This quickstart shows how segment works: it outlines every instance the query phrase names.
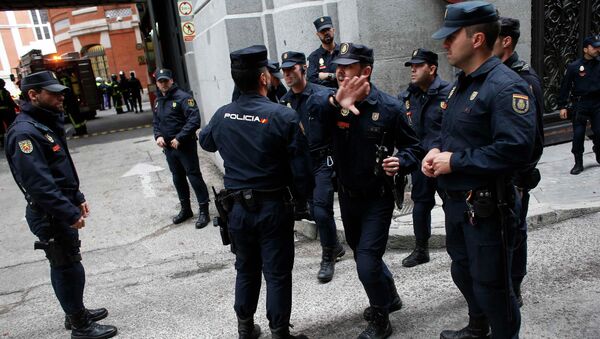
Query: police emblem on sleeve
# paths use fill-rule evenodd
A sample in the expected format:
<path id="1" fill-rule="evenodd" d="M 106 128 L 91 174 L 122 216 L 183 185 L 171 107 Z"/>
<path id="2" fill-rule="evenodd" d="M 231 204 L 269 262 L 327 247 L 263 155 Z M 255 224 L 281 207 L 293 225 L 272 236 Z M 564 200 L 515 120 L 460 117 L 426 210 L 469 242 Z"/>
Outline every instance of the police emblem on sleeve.
<path id="1" fill-rule="evenodd" d="M 529 108 L 529 100 L 528 96 L 520 94 L 513 94 L 512 99 L 512 107 L 515 112 L 519 114 L 523 114 L 528 112 Z"/>
<path id="2" fill-rule="evenodd" d="M 349 115 L 350 111 L 350 110 L 346 108 L 342 108 L 340 112 L 342 116 L 346 117 L 347 116 Z"/>
<path id="3" fill-rule="evenodd" d="M 188 100 L 187 98 L 187 103 L 189 107 L 194 107 L 195 105 L 195 100 L 193 98 L 189 98 Z"/>
<path id="4" fill-rule="evenodd" d="M 340 53 L 342 54 L 346 54 L 348 52 L 349 48 L 349 47 L 348 43 L 343 43 L 340 47 Z"/>
<path id="5" fill-rule="evenodd" d="M 44 135 L 47 140 L 52 143 L 54 143 L 54 139 L 48 134 L 46 134 Z"/>
<path id="6" fill-rule="evenodd" d="M 33 145 L 31 141 L 32 140 L 26 139 L 25 140 L 19 141 L 18 144 L 20 148 L 20 149 L 23 153 L 28 154 L 32 153 L 33 149 Z"/>

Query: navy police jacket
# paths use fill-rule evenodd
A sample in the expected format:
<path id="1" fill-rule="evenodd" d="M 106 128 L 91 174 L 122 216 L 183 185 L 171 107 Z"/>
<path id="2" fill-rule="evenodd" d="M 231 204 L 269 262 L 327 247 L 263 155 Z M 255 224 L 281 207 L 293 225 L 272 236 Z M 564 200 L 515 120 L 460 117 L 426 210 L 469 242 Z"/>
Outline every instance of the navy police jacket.
<path id="1" fill-rule="evenodd" d="M 157 97 L 153 117 L 154 137 L 156 139 L 162 135 L 168 145 L 171 140 L 176 139 L 182 143 L 196 140 L 196 132 L 200 127 L 200 119 L 199 110 L 195 101 L 190 94 L 178 88 L 176 84 L 173 84 L 169 91 L 164 95 L 158 90 Z"/>
<path id="2" fill-rule="evenodd" d="M 337 88 L 338 84 L 336 79 L 330 80 L 320 80 L 318 76 L 320 72 L 335 73 L 337 65 L 332 63 L 339 53 L 339 47 L 337 44 L 331 54 L 321 46 L 310 54 L 307 59 L 308 63 L 307 78 L 309 82 L 332 88 Z"/>
<path id="3" fill-rule="evenodd" d="M 295 110 L 299 114 L 308 142 L 309 148 L 311 152 L 320 151 L 320 150 L 330 148 L 332 143 L 330 126 L 333 117 L 329 114 L 319 114 L 319 111 L 309 111 L 307 103 L 312 94 L 322 91 L 330 91 L 332 89 L 308 82 L 302 93 L 295 94 L 291 88 L 282 98 L 280 103 Z"/>
<path id="4" fill-rule="evenodd" d="M 600 103 L 600 61 L 598 57 L 587 61 L 585 58 L 579 58 L 568 65 L 561 85 L 557 104 L 560 109 L 566 108 L 569 102 L 570 96 L 576 97 L 581 104 L 587 107 L 594 106 Z"/>
<path id="5" fill-rule="evenodd" d="M 439 138 L 441 132 L 442 112 L 446 105 L 446 98 L 452 86 L 437 75 L 427 91 L 423 92 L 417 85 L 410 84 L 407 90 L 401 93 L 399 97 L 403 104 L 403 109 L 407 117 L 408 122 L 415 131 L 421 143 L 422 148 L 426 151 L 430 150 L 434 141 Z"/>
<path id="6" fill-rule="evenodd" d="M 273 190 L 293 185 L 303 198 L 310 196 L 314 183 L 306 138 L 302 131 L 298 115 L 293 109 L 272 102 L 267 98 L 256 93 L 243 93 L 236 101 L 222 107 L 215 112 L 208 125 L 203 128 L 199 136 L 199 143 L 204 150 L 211 152 L 219 151 L 224 163 L 224 186 L 230 190 L 254 189 L 259 190 Z"/>
<path id="7" fill-rule="evenodd" d="M 379 90 L 372 83 L 369 95 L 362 102 L 355 104 L 361 114 L 356 115 L 347 110 L 334 108 L 329 102 L 329 92 L 321 92 L 314 95 L 309 99 L 309 110 L 320 111 L 320 114 L 328 114 L 333 117 L 332 121 L 334 157 L 339 180 L 345 189 L 366 193 L 379 191 L 385 183 L 385 177 L 375 175 L 376 157 L 379 146 L 383 145 L 388 149 L 387 155 L 391 155 L 396 150 L 395 156 L 400 159 L 400 175 L 408 174 L 420 166 L 420 162 L 424 154 L 423 150 L 415 133 L 409 125 L 403 113 L 401 105 L 398 99 Z"/>
<path id="8" fill-rule="evenodd" d="M 491 57 L 476 70 L 467 76 L 462 71 L 449 94 L 443 119 L 441 137 L 436 143 L 441 151 L 453 152 L 450 162 L 451 173 L 438 177 L 438 184 L 443 190 L 468 190 L 486 187 L 494 187 L 495 180 L 500 174 L 510 178 L 515 171 L 527 165 L 531 158 L 535 134 L 536 107 L 527 83 L 505 65 L 496 57 Z"/>
<path id="9" fill-rule="evenodd" d="M 21 112 L 10 127 L 7 134 L 7 142 L 5 151 L 10 168 L 18 185 L 24 190 L 26 198 L 35 210 L 50 215 L 59 221 L 67 225 L 71 225 L 77 222 L 81 215 L 79 205 L 85 202 L 85 197 L 79 190 L 79 180 L 67 146 L 61 115 L 33 105 L 25 101 L 21 106 Z"/>

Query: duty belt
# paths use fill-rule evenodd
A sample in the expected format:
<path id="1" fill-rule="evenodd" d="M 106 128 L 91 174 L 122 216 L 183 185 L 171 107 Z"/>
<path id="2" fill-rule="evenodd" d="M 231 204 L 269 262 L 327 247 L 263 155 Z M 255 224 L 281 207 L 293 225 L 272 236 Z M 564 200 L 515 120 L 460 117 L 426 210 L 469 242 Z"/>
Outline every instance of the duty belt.
<path id="1" fill-rule="evenodd" d="M 236 202 L 243 202 L 248 200 L 248 196 L 258 200 L 272 200 L 270 201 L 290 200 L 291 196 L 289 189 L 286 187 L 274 190 L 258 190 L 254 189 L 240 190 L 233 190 L 228 192 L 228 196 L 232 197 Z"/>
<path id="2" fill-rule="evenodd" d="M 332 154 L 329 148 L 323 148 L 318 150 L 310 151 L 310 153 L 311 157 L 315 159 L 321 159 Z"/>

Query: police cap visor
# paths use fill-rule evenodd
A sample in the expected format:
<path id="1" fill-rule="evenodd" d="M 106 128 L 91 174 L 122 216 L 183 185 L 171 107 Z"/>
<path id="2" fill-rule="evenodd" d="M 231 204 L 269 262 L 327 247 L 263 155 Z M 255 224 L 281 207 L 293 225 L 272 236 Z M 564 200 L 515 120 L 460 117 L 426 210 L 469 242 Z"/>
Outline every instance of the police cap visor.
<path id="1" fill-rule="evenodd" d="M 58 80 L 53 72 L 47 71 L 43 71 L 31 74 L 23 78 L 21 85 L 21 91 L 28 91 L 29 89 L 40 88 L 53 93 L 59 93 L 69 89 L 68 87 L 62 85 Z"/>
<path id="2" fill-rule="evenodd" d="M 431 38 L 438 40 L 444 39 L 453 34 L 461 28 L 478 24 L 487 23 L 498 21 L 498 13 L 493 5 L 483 1 L 470 1 L 456 4 L 448 5 L 445 14 L 443 27 L 433 34 Z"/>

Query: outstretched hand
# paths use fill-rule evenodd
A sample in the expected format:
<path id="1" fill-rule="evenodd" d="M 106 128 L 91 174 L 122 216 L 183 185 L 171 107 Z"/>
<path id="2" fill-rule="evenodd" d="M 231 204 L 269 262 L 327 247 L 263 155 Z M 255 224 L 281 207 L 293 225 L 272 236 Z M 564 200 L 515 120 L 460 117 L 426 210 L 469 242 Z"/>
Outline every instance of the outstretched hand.
<path id="1" fill-rule="evenodd" d="M 346 78 L 339 83 L 339 88 L 335 96 L 336 101 L 344 108 L 348 109 L 357 116 L 361 112 L 356 108 L 355 103 L 364 100 L 368 95 L 370 91 L 370 85 L 367 74 L 359 77 Z"/>

